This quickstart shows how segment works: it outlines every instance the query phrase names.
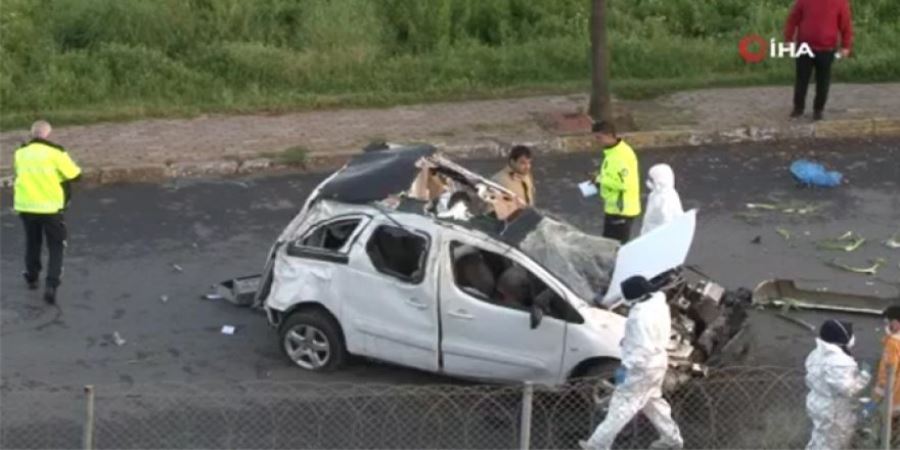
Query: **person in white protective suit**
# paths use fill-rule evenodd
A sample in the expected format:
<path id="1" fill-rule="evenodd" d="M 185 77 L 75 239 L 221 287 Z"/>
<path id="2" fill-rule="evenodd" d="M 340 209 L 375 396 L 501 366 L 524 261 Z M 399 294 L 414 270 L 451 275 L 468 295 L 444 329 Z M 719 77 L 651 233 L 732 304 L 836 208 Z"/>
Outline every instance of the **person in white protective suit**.
<path id="1" fill-rule="evenodd" d="M 582 449 L 610 449 L 617 435 L 639 412 L 643 412 L 660 434 L 660 439 L 652 444 L 650 448 L 683 448 L 683 440 L 678 427 L 671 416 L 671 407 L 662 396 L 662 387 L 668 366 L 667 346 L 671 336 L 671 319 L 669 306 L 665 294 L 661 292 L 654 292 L 650 283 L 643 276 L 635 276 L 623 281 L 621 288 L 624 298 L 635 303 L 629 313 L 625 327 L 625 335 L 621 343 L 622 363 L 625 373 L 624 380 L 617 385 L 610 401 L 608 411 L 604 420 L 596 429 L 589 440 L 580 442 Z"/>
<path id="2" fill-rule="evenodd" d="M 849 449 L 856 428 L 858 400 L 857 396 L 869 383 L 871 376 L 868 371 L 859 369 L 858 364 L 850 354 L 850 349 L 855 341 L 851 323 L 834 320 L 828 320 L 822 325 L 816 347 L 806 359 L 806 384 L 809 389 L 806 404 L 807 412 L 813 424 L 812 434 L 806 449 Z"/>
<path id="3" fill-rule="evenodd" d="M 641 230 L 641 236 L 656 228 L 669 222 L 679 215 L 684 213 L 680 197 L 674 186 L 674 172 L 668 164 L 658 164 L 649 168 L 647 184 L 650 191 Z"/>

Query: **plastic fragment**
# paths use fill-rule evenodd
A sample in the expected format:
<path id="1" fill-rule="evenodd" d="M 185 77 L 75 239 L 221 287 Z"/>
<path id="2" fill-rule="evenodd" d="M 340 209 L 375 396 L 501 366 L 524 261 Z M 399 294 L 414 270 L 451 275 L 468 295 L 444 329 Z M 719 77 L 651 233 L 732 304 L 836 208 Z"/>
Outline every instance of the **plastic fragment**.
<path id="1" fill-rule="evenodd" d="M 790 231 L 784 228 L 778 227 L 780 228 L 776 228 L 776 232 L 786 240 L 790 240 L 791 236 L 791 235 Z"/>
<path id="2" fill-rule="evenodd" d="M 176 264 L 172 264 L 172 268 L 177 272 L 181 273 L 184 271 L 182 267 L 180 265 Z"/>
<path id="3" fill-rule="evenodd" d="M 221 330 L 221 333 L 227 335 L 232 335 L 234 334 L 236 330 L 235 326 L 229 325 L 224 325 Z"/>
<path id="4" fill-rule="evenodd" d="M 884 242 L 885 246 L 892 249 L 896 249 L 900 248 L 900 233 L 895 233 L 892 237 Z"/>
<path id="5" fill-rule="evenodd" d="M 791 322 L 804 328 L 811 332 L 815 332 L 815 326 L 801 319 L 792 317 L 780 312 L 775 315 L 787 321 Z"/>
<path id="6" fill-rule="evenodd" d="M 764 203 L 747 203 L 747 205 L 746 205 L 748 209 L 754 209 L 771 210 L 773 211 L 779 209 L 776 205 Z"/>
<path id="7" fill-rule="evenodd" d="M 858 249 L 862 244 L 866 242 L 866 239 L 857 235 L 852 231 L 848 231 L 836 239 L 827 239 L 820 241 L 817 245 L 818 248 L 826 250 L 838 250 L 846 252 L 852 252 Z"/>
<path id="8" fill-rule="evenodd" d="M 872 265 L 868 267 L 856 267 L 845 264 L 840 262 L 836 260 L 832 260 L 829 264 L 834 267 L 850 272 L 869 275 L 872 276 L 877 275 L 877 272 L 880 267 L 885 264 L 886 260 L 879 258 L 874 260 Z"/>
<path id="9" fill-rule="evenodd" d="M 161 295 L 160 297 L 160 301 L 164 303 L 166 303 L 167 302 L 169 298 L 168 295 Z"/>
<path id="10" fill-rule="evenodd" d="M 216 293 L 212 293 L 208 294 L 204 294 L 203 299 L 208 300 L 221 300 L 225 298 L 221 295 Z"/>
<path id="11" fill-rule="evenodd" d="M 122 346 L 127 342 L 120 335 L 116 330 L 113 334 L 113 340 L 116 346 Z"/>

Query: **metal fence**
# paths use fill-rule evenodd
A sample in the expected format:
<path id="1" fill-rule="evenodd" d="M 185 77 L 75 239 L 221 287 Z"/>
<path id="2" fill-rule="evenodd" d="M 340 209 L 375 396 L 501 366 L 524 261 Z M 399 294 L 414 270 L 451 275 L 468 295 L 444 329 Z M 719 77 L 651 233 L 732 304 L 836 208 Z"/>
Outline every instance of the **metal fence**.
<path id="1" fill-rule="evenodd" d="M 170 448 L 293 448 L 340 449 L 361 448 L 446 449 L 578 448 L 578 440 L 587 438 L 606 413 L 595 401 L 603 389 L 594 379 L 553 390 L 529 386 L 307 384 L 303 383 L 258 382 L 235 385 L 162 384 L 149 386 L 96 386 L 91 393 L 79 390 L 2 392 L 1 448 L 113 448 L 117 449 Z M 811 429 L 804 404 L 807 392 L 802 371 L 767 368 L 737 368 L 716 371 L 707 377 L 690 381 L 667 395 L 688 448 L 804 448 Z M 619 436 L 616 448 L 646 448 L 657 436 L 649 422 L 639 415 Z M 879 447 L 879 434 L 886 430 L 875 416 L 868 439 L 856 440 L 861 447 Z"/>

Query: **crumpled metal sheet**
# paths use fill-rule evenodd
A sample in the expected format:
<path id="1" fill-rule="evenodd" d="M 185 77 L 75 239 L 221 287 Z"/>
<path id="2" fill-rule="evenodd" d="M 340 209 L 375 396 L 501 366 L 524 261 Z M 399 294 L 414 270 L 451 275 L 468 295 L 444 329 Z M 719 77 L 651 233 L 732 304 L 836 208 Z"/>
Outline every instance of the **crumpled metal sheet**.
<path id="1" fill-rule="evenodd" d="M 570 224 L 545 216 L 531 233 L 519 244 L 519 248 L 525 253 L 555 275 L 584 300 L 591 302 L 597 294 L 606 291 L 610 282 L 620 244 L 616 241 L 585 233 Z"/>

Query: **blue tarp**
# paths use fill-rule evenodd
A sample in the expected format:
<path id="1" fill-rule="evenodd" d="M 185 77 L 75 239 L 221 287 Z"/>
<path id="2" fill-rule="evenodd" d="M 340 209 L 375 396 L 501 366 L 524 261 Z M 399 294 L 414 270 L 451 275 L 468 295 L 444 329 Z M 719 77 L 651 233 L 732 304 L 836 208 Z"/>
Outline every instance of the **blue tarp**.
<path id="1" fill-rule="evenodd" d="M 807 160 L 797 160 L 791 164 L 790 171 L 797 180 L 804 185 L 822 187 L 834 187 L 840 185 L 843 177 L 841 173 L 836 171 L 827 171 L 822 164 Z"/>

